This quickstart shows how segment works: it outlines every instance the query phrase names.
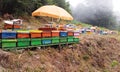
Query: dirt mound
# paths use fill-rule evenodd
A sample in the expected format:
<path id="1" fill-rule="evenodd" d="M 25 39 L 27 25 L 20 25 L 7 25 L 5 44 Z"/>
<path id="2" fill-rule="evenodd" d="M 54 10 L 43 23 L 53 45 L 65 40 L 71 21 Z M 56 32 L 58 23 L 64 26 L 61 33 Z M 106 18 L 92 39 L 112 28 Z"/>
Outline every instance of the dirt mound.
<path id="1" fill-rule="evenodd" d="M 66 46 L 59 52 L 59 50 L 51 47 L 52 48 L 40 49 L 42 50 L 38 49 L 33 51 L 34 50 L 29 50 L 21 52 L 7 52 L 7 53 L 3 51 L 3 53 L 0 53 L 0 66 L 1 68 L 2 66 L 3 70 L 11 72 L 15 71 L 16 72 L 34 72 L 32 71 L 41 72 L 119 72 L 120 70 L 120 50 L 120 41 L 118 41 L 115 37 L 103 36 L 81 36 L 81 42 L 78 44 L 74 44 L 73 46 L 74 48 L 72 49 Z"/>

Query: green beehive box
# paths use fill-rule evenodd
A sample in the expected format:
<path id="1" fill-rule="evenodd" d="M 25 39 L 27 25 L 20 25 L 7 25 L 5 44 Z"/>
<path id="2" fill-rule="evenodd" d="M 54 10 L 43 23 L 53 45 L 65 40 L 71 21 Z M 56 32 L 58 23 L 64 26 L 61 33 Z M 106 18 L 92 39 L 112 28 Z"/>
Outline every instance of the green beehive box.
<path id="1" fill-rule="evenodd" d="M 67 41 L 67 37 L 61 37 L 60 40 L 61 43 L 66 43 Z"/>
<path id="2" fill-rule="evenodd" d="M 31 46 L 41 45 L 41 39 L 39 38 L 32 38 L 31 41 Z"/>
<path id="3" fill-rule="evenodd" d="M 74 38 L 74 42 L 79 42 L 79 38 Z"/>
<path id="4" fill-rule="evenodd" d="M 67 39 L 68 42 L 73 42 L 74 40 L 74 36 L 68 36 Z"/>
<path id="5" fill-rule="evenodd" d="M 18 42 L 23 41 L 30 41 L 30 38 L 18 38 L 17 40 Z"/>
<path id="6" fill-rule="evenodd" d="M 5 48 L 12 48 L 16 47 L 16 44 L 17 40 L 15 39 L 2 39 L 1 43 L 2 41 L 2 46 L 3 50 Z"/>
<path id="7" fill-rule="evenodd" d="M 16 39 L 18 40 L 17 43 L 17 47 L 25 47 L 30 46 L 30 39 L 28 38 L 18 38 L 20 39 Z"/>
<path id="8" fill-rule="evenodd" d="M 74 38 L 74 36 L 69 36 L 66 38 Z"/>
<path id="9" fill-rule="evenodd" d="M 59 38 L 60 39 L 61 38 L 57 37 L 52 37 L 52 44 L 56 44 L 60 42 Z"/>

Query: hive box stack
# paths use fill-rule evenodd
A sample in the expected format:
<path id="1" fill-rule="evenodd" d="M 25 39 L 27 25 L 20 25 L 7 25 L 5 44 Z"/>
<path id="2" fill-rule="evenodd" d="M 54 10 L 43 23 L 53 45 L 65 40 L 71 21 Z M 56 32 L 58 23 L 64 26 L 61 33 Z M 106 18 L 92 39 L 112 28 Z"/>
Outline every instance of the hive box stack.
<path id="1" fill-rule="evenodd" d="M 30 30 L 31 43 L 31 46 L 40 46 L 42 44 L 41 41 L 42 35 L 42 31 L 38 30 Z"/>
<path id="2" fill-rule="evenodd" d="M 58 44 L 60 42 L 59 37 L 60 33 L 58 32 L 60 31 L 54 30 L 52 32 L 52 44 Z"/>
<path id="3" fill-rule="evenodd" d="M 79 42 L 80 35 L 79 31 L 74 31 L 74 42 Z"/>
<path id="4" fill-rule="evenodd" d="M 67 38 L 68 34 L 67 36 L 67 31 L 60 31 L 60 43 L 67 43 Z"/>
<path id="5" fill-rule="evenodd" d="M 74 42 L 74 32 L 72 31 L 68 31 L 68 40 L 67 38 L 68 42 L 69 43 Z"/>
<path id="6" fill-rule="evenodd" d="M 47 45 L 52 43 L 51 35 L 51 31 L 42 31 L 42 45 Z"/>
<path id="7" fill-rule="evenodd" d="M 5 48 L 16 48 L 16 42 L 17 44 L 16 35 L 16 31 L 13 31 L 3 30 L 1 34 L 1 37 L 2 41 L 1 39 L 2 45 L 3 50 Z"/>
<path id="8" fill-rule="evenodd" d="M 26 47 L 30 46 L 30 35 L 29 31 L 23 30 L 18 30 L 17 33 L 17 47 Z"/>
<path id="9" fill-rule="evenodd" d="M 5 20 L 4 23 L 4 29 L 12 29 L 16 30 L 20 29 L 22 24 L 22 20 L 20 19 L 15 19 L 11 20 Z"/>

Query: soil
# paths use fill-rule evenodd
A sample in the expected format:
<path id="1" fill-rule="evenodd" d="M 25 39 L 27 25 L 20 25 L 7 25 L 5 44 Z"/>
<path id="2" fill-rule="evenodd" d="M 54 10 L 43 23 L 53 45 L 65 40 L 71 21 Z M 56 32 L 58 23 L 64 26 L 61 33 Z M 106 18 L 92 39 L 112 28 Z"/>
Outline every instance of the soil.
<path id="1" fill-rule="evenodd" d="M 6 51 L 0 50 L 0 72 L 21 72 L 120 72 L 120 43 L 119 36 L 111 36 L 93 35 L 81 35 L 80 42 L 79 44 L 73 44 L 70 46 L 68 46 L 64 45 L 60 52 L 57 47 L 48 47 L 39 49 L 29 50 L 31 49 L 25 50 L 24 49 L 22 50 Z"/>

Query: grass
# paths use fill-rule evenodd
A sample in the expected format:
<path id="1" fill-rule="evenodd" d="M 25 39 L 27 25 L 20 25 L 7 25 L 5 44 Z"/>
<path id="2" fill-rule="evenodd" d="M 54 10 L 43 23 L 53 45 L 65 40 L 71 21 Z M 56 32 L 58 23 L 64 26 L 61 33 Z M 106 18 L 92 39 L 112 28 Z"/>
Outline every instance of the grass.
<path id="1" fill-rule="evenodd" d="M 109 70 L 105 69 L 104 68 L 103 72 L 111 72 Z"/>
<path id="2" fill-rule="evenodd" d="M 83 59 L 86 61 L 89 60 L 89 55 L 83 55 Z"/>
<path id="3" fill-rule="evenodd" d="M 46 72 L 45 68 L 40 67 L 38 68 L 32 69 L 27 67 L 25 70 L 25 72 Z"/>
<path id="4" fill-rule="evenodd" d="M 28 54 L 29 56 L 33 56 L 32 50 L 31 52 L 29 49 Z"/>
<path id="5" fill-rule="evenodd" d="M 113 60 L 111 64 L 111 67 L 114 67 L 119 64 L 119 62 L 115 60 Z"/>

